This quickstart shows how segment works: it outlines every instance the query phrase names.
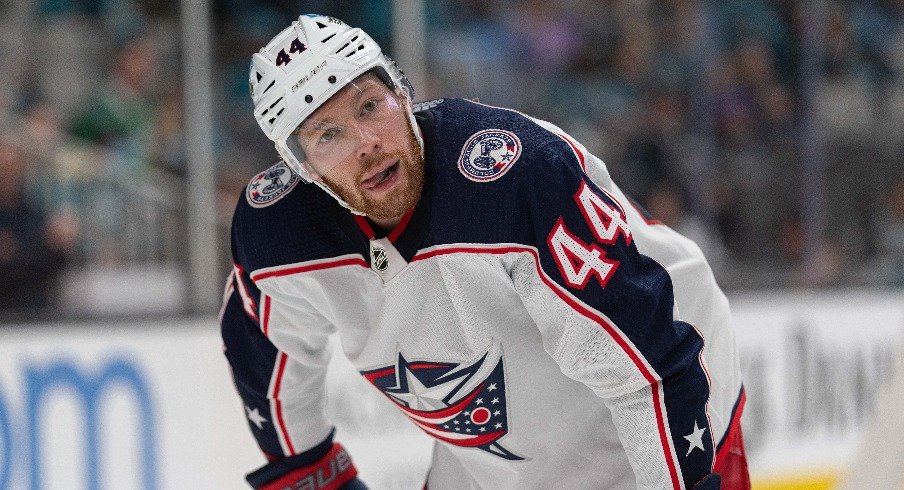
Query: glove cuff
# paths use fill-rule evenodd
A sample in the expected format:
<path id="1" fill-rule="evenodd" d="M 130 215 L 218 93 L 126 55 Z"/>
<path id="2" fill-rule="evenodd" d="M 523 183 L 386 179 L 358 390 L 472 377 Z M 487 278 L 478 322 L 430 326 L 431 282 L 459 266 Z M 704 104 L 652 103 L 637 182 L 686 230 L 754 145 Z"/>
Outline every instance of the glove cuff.
<path id="1" fill-rule="evenodd" d="M 345 449 L 339 443 L 335 443 L 326 455 L 313 464 L 299 468 L 284 475 L 277 479 L 258 487 L 261 490 L 281 490 L 287 488 L 301 488 L 315 490 L 337 490 L 344 484 L 356 478 L 357 470 Z"/>

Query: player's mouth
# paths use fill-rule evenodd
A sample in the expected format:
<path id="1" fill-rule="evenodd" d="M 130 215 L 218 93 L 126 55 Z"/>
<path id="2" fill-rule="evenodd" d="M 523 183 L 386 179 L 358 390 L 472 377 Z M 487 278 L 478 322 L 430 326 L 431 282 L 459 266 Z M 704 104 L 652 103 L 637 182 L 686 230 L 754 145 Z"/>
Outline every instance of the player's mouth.
<path id="1" fill-rule="evenodd" d="M 392 163 L 376 170 L 373 174 L 362 182 L 362 187 L 366 190 L 374 192 L 380 192 L 390 189 L 398 180 L 400 163 L 398 159 Z"/>

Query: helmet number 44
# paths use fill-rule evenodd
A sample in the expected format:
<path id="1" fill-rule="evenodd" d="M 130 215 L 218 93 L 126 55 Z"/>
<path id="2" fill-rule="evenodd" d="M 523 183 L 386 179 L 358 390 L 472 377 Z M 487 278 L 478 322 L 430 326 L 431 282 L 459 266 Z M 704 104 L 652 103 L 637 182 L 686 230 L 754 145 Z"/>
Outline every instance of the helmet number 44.
<path id="1" fill-rule="evenodd" d="M 291 61 L 291 57 L 289 53 L 300 53 L 304 51 L 306 47 L 297 37 L 290 43 L 288 54 L 285 49 L 286 48 L 281 49 L 276 58 L 275 62 L 276 66 L 288 65 Z"/>

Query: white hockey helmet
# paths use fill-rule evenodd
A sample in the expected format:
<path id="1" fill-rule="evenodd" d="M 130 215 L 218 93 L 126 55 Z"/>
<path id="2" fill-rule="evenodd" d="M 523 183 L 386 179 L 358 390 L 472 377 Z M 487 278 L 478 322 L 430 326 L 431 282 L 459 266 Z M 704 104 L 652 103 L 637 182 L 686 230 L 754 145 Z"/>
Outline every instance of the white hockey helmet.
<path id="1" fill-rule="evenodd" d="M 407 79 L 392 60 L 384 54 L 374 40 L 360 28 L 352 28 L 336 18 L 306 13 L 277 35 L 260 51 L 253 55 L 250 70 L 250 89 L 254 105 L 255 118 L 267 137 L 275 143 L 276 149 L 289 166 L 305 181 L 320 183 L 318 174 L 310 165 L 306 165 L 303 152 L 288 140 L 297 127 L 321 105 L 342 88 L 364 73 L 372 70 L 391 88 L 408 98 L 407 110 L 413 129 L 416 128 L 410 107 L 414 92 Z M 349 207 L 329 189 L 321 185 L 344 205 Z M 418 141 L 423 146 L 418 130 L 413 130 Z"/>

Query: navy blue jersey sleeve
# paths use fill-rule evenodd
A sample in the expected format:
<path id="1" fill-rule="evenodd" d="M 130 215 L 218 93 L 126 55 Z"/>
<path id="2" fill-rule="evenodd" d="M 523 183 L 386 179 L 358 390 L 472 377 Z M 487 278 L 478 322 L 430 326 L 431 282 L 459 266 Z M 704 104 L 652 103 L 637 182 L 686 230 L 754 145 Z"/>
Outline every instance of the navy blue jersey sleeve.
<path id="1" fill-rule="evenodd" d="M 253 298 L 242 297 L 248 292 L 242 292 L 242 288 L 249 288 L 247 277 L 243 279 L 235 270 L 230 275 L 220 321 L 225 356 L 231 370 L 233 382 L 241 401 L 247 424 L 261 451 L 269 462 L 249 476 L 249 483 L 256 487 L 317 461 L 332 447 L 332 431 L 320 442 L 309 448 L 296 447 L 289 429 L 294 419 L 287 411 L 291 409 L 292 400 L 302 393 L 287 393 L 281 386 L 292 361 L 267 338 L 262 329 L 259 316 L 249 314 L 248 302 Z"/>
<path id="2" fill-rule="evenodd" d="M 641 488 L 691 488 L 712 471 L 714 450 L 708 430 L 707 407 L 710 386 L 700 358 L 704 340 L 692 325 L 675 319 L 673 284 L 665 267 L 637 251 L 623 205 L 611 192 L 597 186 L 585 174 L 580 162 L 564 140 L 550 142 L 520 161 L 518 184 L 528 238 L 536 249 L 537 285 L 522 287 L 522 298 L 542 332 L 547 350 L 556 360 L 565 374 L 584 383 L 606 400 Z"/>
<path id="3" fill-rule="evenodd" d="M 244 248 L 242 227 L 234 224 L 232 237 L 233 269 L 228 279 L 220 321 L 225 356 L 231 369 L 234 385 L 241 399 L 243 413 L 250 430 L 268 463 L 248 476 L 248 480 L 255 488 L 269 488 L 266 482 L 281 482 L 299 475 L 303 479 L 311 465 L 322 459 L 334 446 L 332 439 L 333 428 L 324 413 L 325 375 L 329 357 L 325 336 L 310 327 L 317 321 L 301 309 L 275 298 L 258 288 L 246 268 L 248 251 Z M 277 325 L 293 325 L 307 323 L 309 329 L 297 328 L 299 339 L 280 338 L 275 332 Z M 239 221 L 248 210 L 243 211 L 241 202 L 234 221 Z M 300 354 L 282 346 L 288 345 L 303 346 Z"/>

